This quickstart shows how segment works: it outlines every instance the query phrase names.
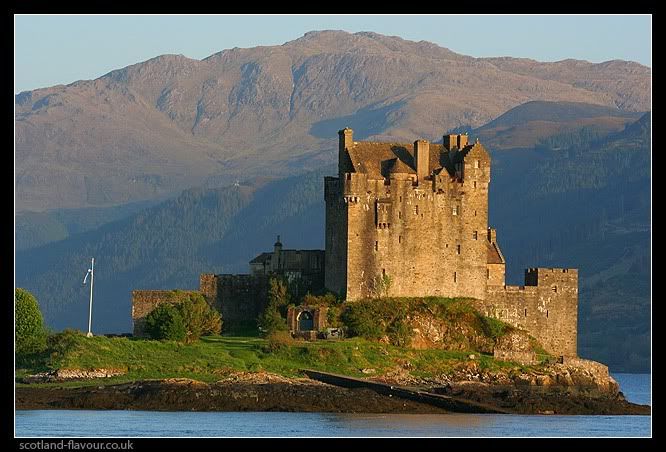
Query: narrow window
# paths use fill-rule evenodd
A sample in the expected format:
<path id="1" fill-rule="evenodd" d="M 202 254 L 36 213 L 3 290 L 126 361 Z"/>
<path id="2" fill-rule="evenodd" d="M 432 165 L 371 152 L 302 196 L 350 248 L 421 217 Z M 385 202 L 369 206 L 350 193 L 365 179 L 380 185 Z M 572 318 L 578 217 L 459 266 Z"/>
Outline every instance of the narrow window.
<path id="1" fill-rule="evenodd" d="M 473 234 L 473 238 L 474 240 L 478 240 L 478 231 L 474 231 Z"/>
<path id="2" fill-rule="evenodd" d="M 477 187 L 477 182 L 475 181 L 473 181 L 473 188 L 476 189 Z"/>
<path id="3" fill-rule="evenodd" d="M 417 204 L 415 207 L 415 214 L 418 215 L 419 213 L 419 209 Z"/>
<path id="4" fill-rule="evenodd" d="M 553 286 L 552 289 L 552 291 L 556 293 L 557 291 L 557 286 Z"/>
<path id="5" fill-rule="evenodd" d="M 547 318 L 549 317 L 549 313 L 548 309 L 546 314 Z"/>
<path id="6" fill-rule="evenodd" d="M 385 277 L 386 275 L 385 269 L 383 267 L 382 269 L 382 276 Z"/>
<path id="7" fill-rule="evenodd" d="M 402 196 L 399 196 L 399 202 L 402 202 Z"/>
<path id="8" fill-rule="evenodd" d="M 461 254 L 461 245 L 457 245 L 457 254 Z"/>
<path id="9" fill-rule="evenodd" d="M 474 168 L 479 168 L 480 161 L 479 160 L 475 160 L 474 163 Z"/>
<path id="10" fill-rule="evenodd" d="M 525 309 L 524 312 L 524 316 L 527 317 L 527 309 Z"/>
<path id="11" fill-rule="evenodd" d="M 401 211 L 398 212 L 399 218 L 400 220 L 401 218 Z"/>
<path id="12" fill-rule="evenodd" d="M 453 206 L 452 213 L 452 215 L 456 216 L 458 213 L 458 208 L 457 206 Z"/>
<path id="13" fill-rule="evenodd" d="M 402 236 L 400 234 L 399 238 L 399 242 L 400 244 L 402 240 Z"/>
<path id="14" fill-rule="evenodd" d="M 378 241 L 375 241 L 375 251 L 378 251 Z"/>
<path id="15" fill-rule="evenodd" d="M 453 277 L 454 283 L 457 282 L 457 272 L 454 272 Z"/>
<path id="16" fill-rule="evenodd" d="M 478 211 L 474 210 L 474 216 L 477 216 L 477 212 Z"/>

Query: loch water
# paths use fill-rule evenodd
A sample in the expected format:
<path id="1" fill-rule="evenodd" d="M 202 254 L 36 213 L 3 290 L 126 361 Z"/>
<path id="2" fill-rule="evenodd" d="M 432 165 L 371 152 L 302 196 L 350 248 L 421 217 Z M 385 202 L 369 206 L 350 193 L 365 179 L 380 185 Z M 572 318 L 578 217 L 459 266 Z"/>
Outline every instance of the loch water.
<path id="1" fill-rule="evenodd" d="M 652 433 L 651 416 L 586 416 L 469 414 L 375 414 L 252 412 L 184 412 L 61 410 L 18 410 L 15 417 L 15 437 L 538 437 L 650 437 Z M 625 396 L 631 402 L 651 405 L 651 374 L 613 374 Z"/>

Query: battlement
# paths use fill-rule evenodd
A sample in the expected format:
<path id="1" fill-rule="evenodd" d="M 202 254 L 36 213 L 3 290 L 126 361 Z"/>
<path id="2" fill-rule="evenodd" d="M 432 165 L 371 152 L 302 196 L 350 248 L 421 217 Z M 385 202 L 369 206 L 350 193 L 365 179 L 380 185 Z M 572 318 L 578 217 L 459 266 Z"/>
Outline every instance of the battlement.
<path id="1" fill-rule="evenodd" d="M 537 267 L 533 268 L 529 268 L 525 270 L 525 285 L 532 286 L 560 284 L 569 284 L 577 286 L 578 282 L 578 269 L 574 268 L 548 268 Z"/>

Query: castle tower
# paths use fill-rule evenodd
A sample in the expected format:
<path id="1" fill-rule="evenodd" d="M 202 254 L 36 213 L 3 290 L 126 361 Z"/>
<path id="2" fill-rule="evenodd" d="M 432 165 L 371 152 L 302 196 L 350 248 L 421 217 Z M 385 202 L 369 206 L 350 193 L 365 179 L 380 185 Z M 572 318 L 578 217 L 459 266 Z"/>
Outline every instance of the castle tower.
<path id="1" fill-rule="evenodd" d="M 326 217 L 326 287 L 351 301 L 375 295 L 378 277 L 389 276 L 392 282 L 389 292 L 390 296 L 439 296 L 483 298 L 486 290 L 488 245 L 486 241 L 488 189 L 490 178 L 490 156 L 480 143 L 469 145 L 467 135 L 453 135 L 441 145 L 422 140 L 409 144 L 354 142 L 350 128 L 339 131 L 339 176 L 325 178 Z"/>

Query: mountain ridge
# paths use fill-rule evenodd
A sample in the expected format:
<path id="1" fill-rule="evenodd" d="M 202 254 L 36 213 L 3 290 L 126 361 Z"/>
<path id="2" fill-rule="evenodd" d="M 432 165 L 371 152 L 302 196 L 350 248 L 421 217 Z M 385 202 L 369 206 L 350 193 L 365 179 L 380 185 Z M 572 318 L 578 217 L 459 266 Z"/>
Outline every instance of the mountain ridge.
<path id="1" fill-rule="evenodd" d="M 223 50 L 198 61 L 181 55 L 163 55 L 110 72 L 98 78 L 16 94 L 17 211 L 116 205 L 166 195 L 213 180 L 223 184 L 271 173 L 283 177 L 335 161 L 336 129 L 342 122 L 362 132 L 360 139 L 411 141 L 414 136 L 435 140 L 448 129 L 460 126 L 479 127 L 510 109 L 530 100 L 575 101 L 634 110 L 649 110 L 651 69 L 632 63 L 537 63 L 532 72 L 525 61 L 468 57 L 425 41 L 416 42 L 369 32 L 352 34 L 340 31 L 312 32 L 282 45 Z"/>

